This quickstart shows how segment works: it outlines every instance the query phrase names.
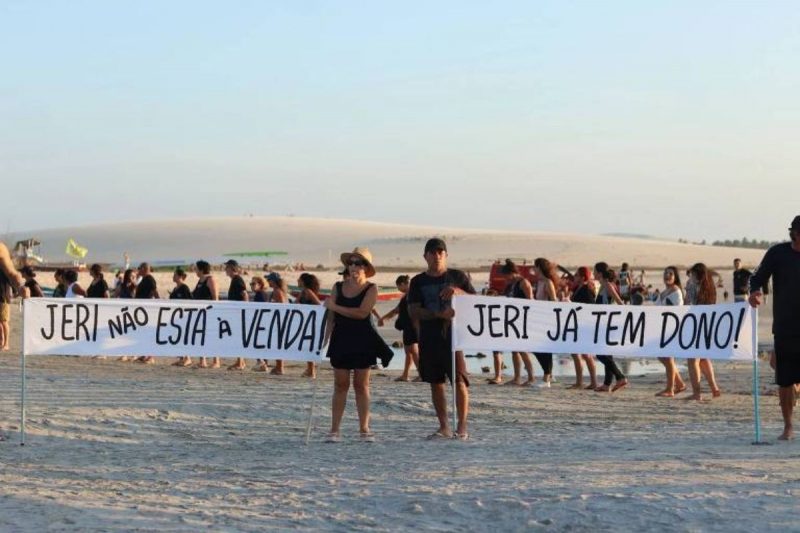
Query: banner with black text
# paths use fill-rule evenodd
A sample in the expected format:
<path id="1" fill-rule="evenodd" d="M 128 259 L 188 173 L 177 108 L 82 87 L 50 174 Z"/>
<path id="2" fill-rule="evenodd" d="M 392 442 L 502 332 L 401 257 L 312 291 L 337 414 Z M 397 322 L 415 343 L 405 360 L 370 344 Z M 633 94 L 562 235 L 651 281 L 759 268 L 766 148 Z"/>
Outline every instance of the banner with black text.
<path id="1" fill-rule="evenodd" d="M 312 305 L 256 303 L 252 302 L 39 298 L 29 298 L 24 301 L 23 318 L 23 346 L 25 355 L 90 355 L 209 356 L 267 358 L 318 362 L 324 354 L 323 338 L 325 330 L 326 311 L 323 306 Z"/>
<path id="2" fill-rule="evenodd" d="M 658 357 L 703 358 L 727 360 L 752 360 L 755 349 L 753 334 L 754 312 L 746 302 L 695 306 L 651 306 L 593 305 L 481 296 L 460 295 L 453 298 L 453 349 L 469 351 L 507 351 L 557 353 L 583 353 L 632 357 Z"/>

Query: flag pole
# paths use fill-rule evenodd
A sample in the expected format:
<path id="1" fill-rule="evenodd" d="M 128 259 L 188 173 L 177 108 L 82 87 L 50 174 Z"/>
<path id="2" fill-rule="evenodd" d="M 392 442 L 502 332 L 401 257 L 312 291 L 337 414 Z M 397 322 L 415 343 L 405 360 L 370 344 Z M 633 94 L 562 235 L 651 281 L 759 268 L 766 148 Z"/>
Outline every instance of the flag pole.
<path id="1" fill-rule="evenodd" d="M 26 300 L 23 298 L 22 303 L 23 308 L 21 324 L 21 362 L 21 399 L 20 422 L 20 436 L 21 440 L 20 445 L 24 447 L 26 434 L 25 428 L 26 418 L 26 360 L 25 337 L 25 310 Z"/>
<path id="2" fill-rule="evenodd" d="M 305 441 L 305 445 L 308 446 L 310 438 L 311 429 L 313 417 L 313 413 L 316 397 L 317 389 L 319 378 L 319 368 L 316 368 L 315 374 L 313 379 L 314 383 L 313 385 L 311 402 L 309 407 L 309 411 L 306 430 Z"/>
<path id="3" fill-rule="evenodd" d="M 761 440 L 760 415 L 760 407 L 759 403 L 760 389 L 759 363 L 758 344 L 758 309 L 751 306 L 752 339 L 753 361 L 753 390 L 754 412 L 754 431 L 755 439 L 753 443 L 755 445 L 763 444 Z"/>

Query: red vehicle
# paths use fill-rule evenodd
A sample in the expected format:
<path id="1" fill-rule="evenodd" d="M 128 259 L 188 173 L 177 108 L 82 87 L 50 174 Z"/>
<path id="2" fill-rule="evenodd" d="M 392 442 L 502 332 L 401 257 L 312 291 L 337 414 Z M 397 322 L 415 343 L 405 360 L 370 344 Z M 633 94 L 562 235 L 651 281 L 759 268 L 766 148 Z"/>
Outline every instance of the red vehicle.
<path id="1" fill-rule="evenodd" d="M 501 269 L 504 264 L 504 260 L 496 260 L 492 265 L 490 271 L 488 289 L 496 291 L 501 295 L 504 294 L 507 284 L 506 276 L 501 273 Z M 510 258 L 514 261 L 521 276 L 528 280 L 533 286 L 537 279 L 534 269 L 533 261 L 524 259 Z M 573 276 L 568 270 L 560 266 L 557 266 L 562 278 L 562 283 L 570 283 Z"/>

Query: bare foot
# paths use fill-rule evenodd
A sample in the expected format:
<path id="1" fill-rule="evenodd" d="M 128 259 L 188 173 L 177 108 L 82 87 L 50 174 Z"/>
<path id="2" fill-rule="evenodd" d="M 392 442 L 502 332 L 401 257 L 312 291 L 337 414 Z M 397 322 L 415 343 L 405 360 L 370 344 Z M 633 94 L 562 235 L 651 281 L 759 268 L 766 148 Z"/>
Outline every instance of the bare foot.
<path id="1" fill-rule="evenodd" d="M 262 362 L 255 367 L 253 369 L 254 372 L 267 372 L 269 369 L 268 365 L 264 362 Z"/>
<path id="2" fill-rule="evenodd" d="M 123 362 L 128 362 L 132 359 L 128 356 L 122 356 L 120 357 L 119 357 L 118 361 Z"/>
<path id="3" fill-rule="evenodd" d="M 505 384 L 507 386 L 518 386 L 522 385 L 522 383 L 520 379 L 515 379 L 510 381 Z"/>
<path id="4" fill-rule="evenodd" d="M 778 440 L 787 441 L 795 439 L 794 438 L 792 425 L 784 428 L 784 430 L 782 434 L 778 437 Z"/>
<path id="5" fill-rule="evenodd" d="M 519 385 L 525 387 L 530 387 L 534 385 L 535 384 L 535 380 L 534 378 L 530 378 L 524 382 Z"/>
<path id="6" fill-rule="evenodd" d="M 698 393 L 699 394 L 693 394 L 690 396 L 686 398 L 684 398 L 684 400 L 689 401 L 704 401 L 702 395 Z"/>
<path id="7" fill-rule="evenodd" d="M 655 394 L 655 396 L 660 397 L 674 397 L 675 393 L 671 390 L 667 389 L 664 390 L 659 392 Z"/>
<path id="8" fill-rule="evenodd" d="M 418 376 L 419 377 L 416 377 L 411 381 L 415 383 L 422 382 L 422 378 Z"/>
<path id="9" fill-rule="evenodd" d="M 712 389 L 712 397 L 716 398 L 721 396 L 721 389 L 717 388 L 718 389 Z"/>
<path id="10" fill-rule="evenodd" d="M 494 377 L 496 378 L 491 378 L 486 380 L 487 384 L 498 385 L 502 384 L 504 382 L 503 381 L 502 377 Z"/>
<path id="11" fill-rule="evenodd" d="M 233 363 L 227 367 L 227 370 L 232 371 L 242 371 L 246 369 L 246 365 L 243 363 Z"/>
<path id="12" fill-rule="evenodd" d="M 190 357 L 185 357 L 179 366 L 184 367 L 188 367 L 192 365 L 192 361 Z"/>
<path id="13" fill-rule="evenodd" d="M 591 383 L 591 384 L 585 387 L 584 390 L 596 390 L 598 387 L 597 383 Z"/>
<path id="14" fill-rule="evenodd" d="M 301 377 L 314 379 L 316 377 L 315 373 L 307 371 L 306 369 L 301 375 Z M 397 379 L 394 381 L 398 381 Z"/>
<path id="15" fill-rule="evenodd" d="M 270 371 L 270 375 L 283 375 L 284 373 L 283 371 L 276 368 L 274 368 Z"/>
<path id="16" fill-rule="evenodd" d="M 205 369 L 209 368 L 209 366 L 205 358 L 202 358 L 201 360 L 196 367 L 196 368 Z"/>
<path id="17" fill-rule="evenodd" d="M 212 363 L 209 368 L 214 369 L 222 368 L 221 367 L 221 363 L 219 359 L 220 358 L 214 358 L 213 362 Z"/>
<path id="18" fill-rule="evenodd" d="M 567 389 L 571 390 L 582 389 L 583 389 L 583 385 L 581 383 L 577 383 L 567 387 Z"/>
<path id="19" fill-rule="evenodd" d="M 687 387 L 685 383 L 679 383 L 681 384 L 677 384 L 675 390 L 675 394 L 681 393 L 687 389 Z"/>
<path id="20" fill-rule="evenodd" d="M 610 390 L 609 386 L 603 385 L 598 387 L 594 388 L 595 392 L 609 392 Z"/>
<path id="21" fill-rule="evenodd" d="M 410 381 L 408 377 L 406 376 L 400 376 L 396 378 L 393 380 L 396 382 L 406 382 Z"/>

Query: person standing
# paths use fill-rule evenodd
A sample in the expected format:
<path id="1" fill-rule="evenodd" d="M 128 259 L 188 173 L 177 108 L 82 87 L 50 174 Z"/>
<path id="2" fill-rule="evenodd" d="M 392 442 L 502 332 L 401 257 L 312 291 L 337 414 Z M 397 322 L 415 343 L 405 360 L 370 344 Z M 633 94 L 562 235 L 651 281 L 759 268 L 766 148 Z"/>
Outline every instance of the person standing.
<path id="1" fill-rule="evenodd" d="M 596 299 L 595 286 L 591 271 L 588 266 L 582 266 L 577 269 L 574 278 L 575 288 L 571 296 L 571 301 L 575 303 L 586 304 L 594 304 Z M 583 389 L 583 363 L 585 363 L 590 377 L 590 383 L 585 390 L 594 390 L 598 387 L 597 382 L 595 362 L 591 354 L 572 354 L 573 363 L 575 368 L 576 380 L 575 384 L 569 387 L 571 389 Z"/>
<path id="2" fill-rule="evenodd" d="M 15 268 L 8 249 L 4 243 L 0 240 L 0 351 L 8 351 L 10 344 L 10 313 L 11 309 L 10 305 L 13 291 L 22 291 L 24 296 L 27 291 L 24 290 L 23 279 L 19 272 Z"/>
<path id="3" fill-rule="evenodd" d="M 24 285 L 28 290 L 29 297 L 43 297 L 44 295 L 42 288 L 36 280 L 36 273 L 31 266 L 25 266 L 19 271 L 25 280 Z"/>
<path id="4" fill-rule="evenodd" d="M 680 306 L 684 304 L 684 300 L 682 287 L 679 272 L 675 266 L 667 266 L 664 271 L 663 276 L 665 288 L 659 293 L 658 305 L 669 306 Z M 666 385 L 664 390 L 656 393 L 656 396 L 663 397 L 674 397 L 674 395 L 685 390 L 686 386 L 681 376 L 673 357 L 658 357 L 659 361 L 665 366 L 666 380 Z"/>
<path id="5" fill-rule="evenodd" d="M 334 389 L 332 397 L 332 412 L 331 429 L 326 439 L 327 442 L 340 442 L 340 427 L 352 378 L 359 421 L 360 440 L 374 443 L 375 437 L 370 428 L 370 370 L 380 358 L 385 366 L 393 354 L 371 323 L 371 314 L 377 301 L 377 285 L 366 281 L 375 274 L 372 255 L 368 249 L 356 247 L 353 252 L 341 254 L 341 260 L 350 272 L 350 276 L 344 281 L 335 283 L 329 298 L 324 303 L 329 312 L 325 335 L 330 339 L 327 355 L 334 370 Z"/>
<path id="6" fill-rule="evenodd" d="M 314 275 L 310 273 L 304 272 L 298 278 L 297 282 L 300 290 L 297 299 L 296 303 L 304 305 L 321 305 L 320 290 L 320 283 L 318 278 Z M 316 364 L 312 361 L 307 361 L 306 369 L 300 376 L 315 379 L 316 377 Z"/>
<path id="7" fill-rule="evenodd" d="M 441 238 L 431 238 L 426 243 L 423 256 L 427 264 L 427 270 L 412 278 L 407 299 L 409 308 L 409 313 L 417 328 L 420 354 L 420 373 L 422 380 L 430 384 L 432 399 L 440 427 L 428 439 L 436 439 L 457 437 L 462 440 L 468 439 L 467 422 L 469 399 L 468 390 L 469 384 L 463 352 L 459 351 L 455 354 L 456 363 L 455 376 L 453 376 L 451 342 L 451 321 L 454 315 L 451 302 L 454 295 L 476 293 L 465 272 L 447 267 L 448 254 L 446 244 Z M 455 382 L 456 394 L 457 425 L 455 435 L 451 430 L 447 413 L 446 378 Z"/>
<path id="8" fill-rule="evenodd" d="M 765 287 L 771 278 L 773 282 L 774 299 L 773 304 L 773 327 L 776 381 L 779 387 L 779 397 L 784 429 L 778 440 L 790 440 L 794 438 L 792 419 L 793 409 L 796 397 L 796 385 L 800 383 L 800 214 L 793 219 L 789 229 L 790 241 L 772 246 L 765 254 L 750 280 L 750 292 L 749 303 L 756 308 L 761 305 Z"/>
<path id="9" fill-rule="evenodd" d="M 65 271 L 64 269 L 59 268 L 54 271 L 53 275 L 56 285 L 54 288 L 52 296 L 54 298 L 61 298 L 65 297 L 66 293 L 66 286 L 64 282 L 63 276 Z"/>
<path id="10" fill-rule="evenodd" d="M 284 279 L 276 272 L 270 272 L 266 278 L 267 282 L 272 290 L 270 293 L 268 301 L 272 303 L 284 304 L 289 302 L 289 296 L 288 285 Z M 284 375 L 284 361 L 280 359 L 276 359 L 274 368 L 270 369 L 270 375 Z M 262 362 L 265 366 L 269 366 L 265 358 Z"/>
<path id="11" fill-rule="evenodd" d="M 692 389 L 690 400 L 701 401 L 700 372 L 706 379 L 712 392 L 712 397 L 719 397 L 722 393 L 716 381 L 712 364 L 710 359 L 700 358 L 688 358 L 687 363 Z M 716 303 L 716 288 L 708 268 L 702 263 L 696 263 L 689 270 L 689 274 L 696 288 L 694 299 L 687 302 L 691 305 L 712 305 Z"/>
<path id="12" fill-rule="evenodd" d="M 215 301 L 219 299 L 219 294 L 217 285 L 211 273 L 211 266 L 207 261 L 199 260 L 195 264 L 195 271 L 198 278 L 198 281 L 192 293 L 192 299 L 196 300 Z M 209 368 L 206 357 L 201 357 L 197 367 L 204 369 Z M 211 366 L 213 368 L 220 368 L 220 363 L 219 358 L 215 357 Z"/>
<path id="13" fill-rule="evenodd" d="M 395 329 L 402 333 L 402 339 L 405 355 L 404 367 L 401 375 L 395 381 L 402 382 L 406 382 L 410 381 L 410 372 L 412 364 L 417 370 L 419 366 L 419 356 L 416 329 L 414 327 L 408 312 L 407 294 L 409 287 L 410 279 L 408 275 L 401 275 L 396 278 L 396 286 L 398 290 L 402 295 L 396 307 L 378 319 L 378 325 L 382 327 L 385 321 L 397 316 L 395 323 Z"/>
<path id="14" fill-rule="evenodd" d="M 236 301 L 245 302 L 249 301 L 249 295 L 247 290 L 247 286 L 241 274 L 241 268 L 236 260 L 230 259 L 225 264 L 225 270 L 226 274 L 231 280 L 228 291 L 228 301 Z M 246 363 L 244 357 L 237 357 L 234 363 L 228 366 L 228 370 L 246 370 Z"/>
<path id="15" fill-rule="evenodd" d="M 93 264 L 90 268 L 90 275 L 92 279 L 89 286 L 86 291 L 86 296 L 90 298 L 109 298 L 109 288 L 107 283 L 104 278 L 102 267 L 100 264 Z"/>
<path id="16" fill-rule="evenodd" d="M 534 299 L 541 301 L 557 301 L 556 287 L 559 282 L 555 264 L 544 258 L 537 258 L 534 262 L 534 271 L 536 275 L 536 280 L 534 288 Z M 553 367 L 553 353 L 547 353 L 535 352 L 534 354 L 537 360 L 542 367 L 543 371 L 543 379 L 542 383 L 538 384 L 538 388 L 550 388 L 551 384 Z"/>
<path id="17" fill-rule="evenodd" d="M 735 258 L 733 263 L 734 267 L 733 276 L 733 286 L 734 302 L 740 302 L 748 300 L 749 290 L 749 282 L 753 272 L 741 267 L 741 259 Z"/>
<path id="18" fill-rule="evenodd" d="M 596 297 L 595 303 L 604 305 L 613 304 L 623 305 L 623 302 L 616 290 L 616 273 L 604 262 L 597 262 L 594 268 L 594 276 L 600 283 L 600 287 Z M 594 390 L 597 392 L 615 392 L 627 386 L 628 382 L 627 378 L 619 368 L 611 355 L 597 355 L 597 359 L 604 365 L 604 384 Z M 617 380 L 612 389 L 611 386 L 614 379 Z"/>
<path id="19" fill-rule="evenodd" d="M 526 299 L 533 299 L 533 289 L 531 283 L 519 273 L 519 269 L 511 259 L 506 259 L 504 264 L 499 268 L 500 272 L 506 279 L 507 284 L 504 292 L 504 296 L 509 298 Z M 507 385 L 528 386 L 532 386 L 535 381 L 533 365 L 529 352 L 512 352 L 512 361 L 514 377 Z M 523 382 L 521 378 L 521 367 L 524 365 L 527 375 L 527 381 Z M 494 378 L 488 382 L 494 384 L 499 384 L 501 380 L 496 373 Z M 500 363 L 500 370 L 502 370 L 502 363 Z M 547 379 L 547 374 L 545 371 L 545 379 Z"/>
<path id="20" fill-rule="evenodd" d="M 185 271 L 181 267 L 177 267 L 174 271 L 173 276 L 173 282 L 175 283 L 175 287 L 169 294 L 169 300 L 192 300 L 192 295 L 191 291 L 185 282 L 187 275 Z M 177 361 L 171 366 L 188 367 L 192 365 L 191 356 L 179 356 Z"/>
<path id="21" fill-rule="evenodd" d="M 139 282 L 136 287 L 134 294 L 134 299 L 155 299 L 159 298 L 156 281 L 152 275 L 149 263 L 143 261 L 138 268 Z M 154 364 L 156 359 L 152 356 L 140 356 L 135 361 L 146 364 Z"/>

